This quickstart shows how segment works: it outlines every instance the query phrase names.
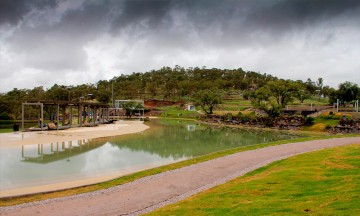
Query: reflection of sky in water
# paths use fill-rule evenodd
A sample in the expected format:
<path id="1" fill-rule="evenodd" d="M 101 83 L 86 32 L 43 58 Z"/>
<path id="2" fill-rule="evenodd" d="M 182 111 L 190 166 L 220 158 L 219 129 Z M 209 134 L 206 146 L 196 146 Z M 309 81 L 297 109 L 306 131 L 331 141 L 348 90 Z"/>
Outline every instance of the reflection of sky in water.
<path id="1" fill-rule="evenodd" d="M 92 177 L 115 173 L 128 173 L 132 171 L 138 171 L 148 167 L 152 167 L 170 163 L 175 161 L 171 157 L 167 158 L 162 158 L 157 155 L 147 153 L 143 151 L 138 151 L 134 152 L 127 148 L 119 148 L 108 143 L 97 148 L 89 151 L 83 154 L 72 156 L 67 157 L 53 162 L 43 164 L 39 163 L 21 162 L 22 158 L 19 148 L 10 148 L 0 152 L 0 166 L 1 170 L 0 183 L 1 181 L 0 189 L 7 189 L 22 186 L 38 185 L 63 181 L 74 180 L 85 177 Z M 25 157 L 38 157 L 38 145 L 28 145 L 24 147 L 25 153 Z M 50 144 L 43 144 L 43 150 L 44 154 L 57 154 L 51 152 L 51 148 Z"/>
<path id="2" fill-rule="evenodd" d="M 40 185 L 64 181 L 68 181 L 101 176 L 117 173 L 126 173 L 135 172 L 140 170 L 167 164 L 204 154 L 245 145 L 250 145 L 258 143 L 290 138 L 289 135 L 255 131 L 242 131 L 231 129 L 219 129 L 183 123 L 175 121 L 156 121 L 151 123 L 150 129 L 140 134 L 87 140 L 54 143 L 50 144 L 37 145 L 30 145 L 11 147 L 0 147 L 0 189 L 6 189 L 36 185 Z"/>

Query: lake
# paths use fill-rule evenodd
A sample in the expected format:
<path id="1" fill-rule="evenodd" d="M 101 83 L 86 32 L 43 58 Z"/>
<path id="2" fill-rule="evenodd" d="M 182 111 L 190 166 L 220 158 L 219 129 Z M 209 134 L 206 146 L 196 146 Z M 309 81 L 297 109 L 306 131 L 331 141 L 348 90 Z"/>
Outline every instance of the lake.
<path id="1" fill-rule="evenodd" d="M 274 141 L 296 138 L 296 136 L 278 132 L 257 130 L 243 129 L 221 128 L 189 121 L 165 120 L 157 119 L 147 123 L 151 128 L 141 133 L 120 136 L 87 140 L 73 140 L 65 142 L 57 142 L 45 144 L 37 144 L 0 148 L 0 189 L 4 190 L 49 184 L 110 175 L 123 175 L 196 157 L 218 151 L 244 146 L 254 145 Z"/>

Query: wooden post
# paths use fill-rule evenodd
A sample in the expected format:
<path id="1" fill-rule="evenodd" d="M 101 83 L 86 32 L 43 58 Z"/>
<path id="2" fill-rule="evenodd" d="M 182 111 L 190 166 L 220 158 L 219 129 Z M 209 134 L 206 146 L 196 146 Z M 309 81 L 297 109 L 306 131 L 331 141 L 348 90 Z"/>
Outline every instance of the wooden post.
<path id="1" fill-rule="evenodd" d="M 72 127 L 72 105 L 70 105 L 70 109 L 69 120 L 70 127 Z"/>
<path id="2" fill-rule="evenodd" d="M 81 128 L 82 126 L 83 118 L 82 120 L 83 116 L 83 109 L 82 105 L 79 104 L 78 107 L 78 123 Z"/>
<path id="3" fill-rule="evenodd" d="M 107 106 L 106 110 L 107 120 L 109 120 L 109 108 Z"/>
<path id="4" fill-rule="evenodd" d="M 93 110 L 94 110 L 93 114 L 94 126 L 96 126 L 97 114 L 97 107 L 95 106 Z"/>
<path id="5" fill-rule="evenodd" d="M 89 124 L 90 121 L 90 107 L 88 104 L 87 109 L 87 120 Z"/>
<path id="6" fill-rule="evenodd" d="M 41 125 L 41 130 L 43 130 L 44 121 L 43 110 L 43 103 L 40 104 L 41 110 L 41 123 L 40 121 Z"/>
<path id="7" fill-rule="evenodd" d="M 66 106 L 62 106 L 62 126 L 66 125 L 65 124 L 66 109 Z"/>
<path id="8" fill-rule="evenodd" d="M 58 131 L 59 123 L 59 116 L 60 108 L 58 103 L 57 105 L 57 123 L 56 127 L 57 125 L 57 129 Z"/>
<path id="9" fill-rule="evenodd" d="M 24 103 L 22 103 L 22 131 L 24 131 Z"/>

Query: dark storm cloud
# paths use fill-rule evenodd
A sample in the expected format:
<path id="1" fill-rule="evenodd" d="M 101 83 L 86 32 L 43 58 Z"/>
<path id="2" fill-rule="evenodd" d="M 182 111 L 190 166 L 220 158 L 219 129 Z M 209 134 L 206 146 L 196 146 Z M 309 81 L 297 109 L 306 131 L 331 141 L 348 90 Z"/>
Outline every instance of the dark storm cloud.
<path id="1" fill-rule="evenodd" d="M 294 77 L 303 80 L 321 70 L 335 78 L 339 68 L 344 68 L 352 75 L 360 67 L 356 60 L 360 49 L 359 35 L 360 9 L 360 0 L 0 0 L 0 77 L 6 76 L 5 71 L 17 72 L 21 74 L 42 73 L 50 74 L 67 73 L 68 77 L 93 77 L 83 82 L 95 82 L 97 78 L 108 79 L 120 72 L 129 73 L 136 71 L 144 71 L 177 64 L 185 66 L 232 67 L 242 67 L 267 73 L 280 72 L 274 76 L 289 75 L 292 70 L 307 77 Z M 109 76 L 98 71 L 114 71 Z M 308 75 L 302 74 L 304 68 L 309 71 Z M 13 76 L 10 80 L 17 80 Z"/>
<path id="2" fill-rule="evenodd" d="M 290 0 L 288 1 L 280 1 L 278 2 L 274 1 L 274 4 L 253 11 L 247 18 L 246 22 L 248 22 L 247 27 L 253 26 L 253 28 L 261 28 L 262 30 L 279 31 L 285 31 L 294 27 L 301 27 L 321 21 L 327 21 L 348 12 L 356 12 L 355 9 L 358 9 L 360 5 L 360 1 L 356 0 Z"/>
<path id="3" fill-rule="evenodd" d="M 46 8 L 52 8 L 56 6 L 58 1 L 56 0 L 1 0 L 0 3 L 0 25 L 6 23 L 10 24 L 15 25 L 28 13 L 32 10 L 34 9 L 38 9 L 40 10 Z"/>
<path id="4" fill-rule="evenodd" d="M 120 15 L 116 17 L 113 21 L 113 29 L 117 29 L 125 27 L 135 23 L 136 24 L 142 21 L 147 20 L 149 27 L 153 28 L 158 26 L 163 20 L 169 10 L 177 1 L 165 0 L 151 0 L 147 1 L 137 0 L 128 0 L 123 3 Z"/>
<path id="5" fill-rule="evenodd" d="M 165 27 L 171 19 L 168 11 L 177 10 L 186 12 L 190 22 L 199 27 L 205 27 L 212 23 L 217 22 L 227 30 L 231 30 L 227 27 L 245 27 L 250 29 L 261 28 L 266 29 L 283 30 L 295 26 L 330 19 L 343 14 L 349 11 L 353 11 L 360 6 L 360 0 L 259 0 L 255 1 L 251 0 L 224 0 L 224 1 L 212 0 L 109 0 L 104 1 L 85 1 L 79 8 L 75 8 L 65 12 L 62 22 L 70 28 L 75 27 L 82 28 L 82 25 L 87 28 L 92 25 L 96 27 L 100 20 L 107 20 L 115 31 L 116 30 L 135 24 L 136 25 L 143 21 L 147 22 L 147 28 L 158 28 Z M 55 8 L 61 0 L 0 0 L 0 23 L 6 23 L 15 24 L 20 20 L 30 11 L 34 9 L 41 10 L 45 8 Z M 237 30 L 233 29 L 230 33 Z"/>

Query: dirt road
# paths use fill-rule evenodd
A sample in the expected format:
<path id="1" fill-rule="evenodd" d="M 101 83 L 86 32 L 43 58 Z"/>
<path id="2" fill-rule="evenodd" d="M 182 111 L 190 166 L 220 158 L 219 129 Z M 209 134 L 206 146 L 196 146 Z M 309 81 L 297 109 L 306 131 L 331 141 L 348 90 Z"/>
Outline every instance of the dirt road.
<path id="1" fill-rule="evenodd" d="M 269 163 L 295 155 L 316 150 L 356 143 L 360 143 L 360 137 L 342 138 L 303 142 L 274 146 L 250 151 L 242 152 L 183 168 L 140 179 L 130 183 L 108 189 L 85 194 L 56 199 L 47 200 L 39 202 L 31 203 L 10 207 L 0 208 L 0 215 L 109 215 L 136 215 L 151 211 L 162 206 L 173 203 L 197 193 L 230 180 Z"/>

